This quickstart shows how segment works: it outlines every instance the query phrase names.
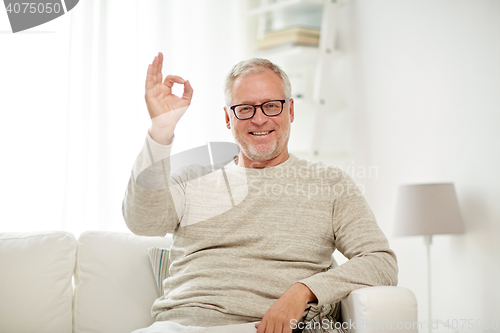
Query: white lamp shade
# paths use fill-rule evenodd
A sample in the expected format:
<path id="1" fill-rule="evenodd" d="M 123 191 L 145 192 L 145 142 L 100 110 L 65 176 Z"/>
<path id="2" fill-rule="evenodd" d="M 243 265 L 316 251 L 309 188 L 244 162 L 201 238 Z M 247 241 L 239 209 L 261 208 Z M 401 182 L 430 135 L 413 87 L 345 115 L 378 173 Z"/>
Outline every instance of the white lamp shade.
<path id="1" fill-rule="evenodd" d="M 396 215 L 395 236 L 424 235 L 464 233 L 465 229 L 453 183 L 446 183 L 442 184 L 430 184 L 404 185 L 399 187 Z"/>

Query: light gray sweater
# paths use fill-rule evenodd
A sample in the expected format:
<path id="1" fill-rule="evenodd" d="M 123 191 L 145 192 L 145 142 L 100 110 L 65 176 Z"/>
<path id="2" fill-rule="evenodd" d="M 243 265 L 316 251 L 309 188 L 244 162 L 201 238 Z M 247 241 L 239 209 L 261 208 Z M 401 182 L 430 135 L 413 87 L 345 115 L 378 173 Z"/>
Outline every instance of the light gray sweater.
<path id="1" fill-rule="evenodd" d="M 290 155 L 289 159 L 278 166 L 262 169 L 243 168 L 231 163 L 222 169 L 209 173 L 201 166 L 187 168 L 169 177 L 169 162 L 170 146 L 159 145 L 148 136 L 144 147 L 136 160 L 123 204 L 123 214 L 130 231 L 140 235 L 163 235 L 173 233 L 171 256 L 170 277 L 164 281 L 165 294 L 155 301 L 151 312 L 159 320 L 167 320 L 185 325 L 210 326 L 241 323 L 260 320 L 273 303 L 295 282 L 302 282 L 316 295 L 319 305 L 336 303 L 357 288 L 380 285 L 397 285 L 397 267 L 396 258 L 365 200 L 354 182 L 340 169 L 317 162 L 309 162 Z M 337 268 L 328 270 L 332 254 L 336 248 L 350 260 Z"/>

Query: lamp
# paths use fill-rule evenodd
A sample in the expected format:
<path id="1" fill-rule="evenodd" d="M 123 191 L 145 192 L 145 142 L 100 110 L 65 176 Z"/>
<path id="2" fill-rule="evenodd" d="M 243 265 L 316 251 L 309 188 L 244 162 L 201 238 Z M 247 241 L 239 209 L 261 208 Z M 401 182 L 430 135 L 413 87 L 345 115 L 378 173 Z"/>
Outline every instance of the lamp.
<path id="1" fill-rule="evenodd" d="M 425 184 L 405 185 L 399 186 L 396 215 L 395 236 L 404 236 L 423 235 L 427 250 L 428 280 L 428 300 L 429 332 L 431 332 L 431 276 L 430 253 L 430 246 L 432 242 L 432 236 L 436 234 L 459 234 L 465 232 L 464 224 L 460 212 L 458 202 L 453 183 L 443 183 L 441 184 Z"/>

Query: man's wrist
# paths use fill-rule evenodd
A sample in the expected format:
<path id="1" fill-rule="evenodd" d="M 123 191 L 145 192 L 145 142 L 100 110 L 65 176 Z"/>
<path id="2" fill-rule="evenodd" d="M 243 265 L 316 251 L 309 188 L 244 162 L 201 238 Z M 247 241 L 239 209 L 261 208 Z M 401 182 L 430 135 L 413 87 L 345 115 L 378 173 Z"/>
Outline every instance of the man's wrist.
<path id="1" fill-rule="evenodd" d="M 161 128 L 153 124 L 153 125 L 149 130 L 149 134 L 153 140 L 159 144 L 164 145 L 169 145 L 172 143 L 173 137 L 174 128 L 166 127 L 168 128 Z"/>
<path id="2" fill-rule="evenodd" d="M 317 301 L 317 297 L 316 296 L 305 284 L 298 282 L 291 287 L 294 288 L 297 295 L 305 304 Z"/>

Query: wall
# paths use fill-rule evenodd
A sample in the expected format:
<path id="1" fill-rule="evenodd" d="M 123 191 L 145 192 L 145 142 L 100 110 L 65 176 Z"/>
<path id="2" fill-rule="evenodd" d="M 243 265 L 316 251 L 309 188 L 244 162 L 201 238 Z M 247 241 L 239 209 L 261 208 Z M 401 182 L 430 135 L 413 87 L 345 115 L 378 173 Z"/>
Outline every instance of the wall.
<path id="1" fill-rule="evenodd" d="M 350 23 L 347 44 L 351 58 L 353 77 L 351 103 L 354 127 L 354 164 L 365 166 L 375 166 L 379 172 L 370 177 L 357 179 L 366 187 L 366 196 L 384 231 L 390 236 L 393 228 L 397 188 L 400 184 L 454 181 L 466 227 L 466 234 L 457 236 L 445 235 L 435 236 L 432 248 L 432 294 L 433 318 L 445 321 L 449 319 L 500 320 L 500 288 L 496 281 L 500 274 L 500 242 L 496 239 L 500 233 L 500 182 L 500 63 L 500 1 L 490 0 L 450 1 L 352 0 L 346 5 Z M 427 321 L 427 277 L 425 248 L 422 237 L 390 238 L 391 245 L 398 255 L 400 271 L 399 284 L 414 291 L 419 302 L 419 321 Z M 464 329 L 459 332 L 482 332 L 475 322 L 472 329 Z"/>
<path id="2" fill-rule="evenodd" d="M 230 67 L 241 59 L 241 10 L 239 1 L 227 0 L 154 0 L 148 1 L 120 0 L 120 10 L 116 11 L 117 1 L 90 1 L 81 1 L 69 14 L 29 30 L 12 34 L 6 11 L 0 9 L 0 147 L 3 157 L 0 167 L 2 194 L 0 232 L 62 229 L 77 234 L 87 230 L 128 231 L 122 218 L 121 205 L 133 163 L 142 146 L 151 123 L 144 99 L 144 84 L 148 65 L 159 51 L 164 53 L 163 75 L 175 74 L 190 80 L 195 92 L 191 106 L 177 126 L 174 153 L 215 141 L 232 141 L 231 133 L 225 126 L 224 115 L 223 80 Z M 182 94 L 177 84 L 173 92 Z"/>
<path id="3" fill-rule="evenodd" d="M 0 11 L 0 43 L 1 47 L 0 62 L 0 149 L 2 156 L 0 166 L 2 199 L 0 205 L 2 217 L 0 221 L 0 232 L 60 229 L 62 224 L 62 212 L 64 204 L 64 188 L 65 156 L 67 131 L 65 126 L 67 122 L 68 87 L 67 83 L 69 62 L 68 55 L 70 23 L 70 15 L 64 15 L 39 27 L 12 35 L 7 13 L 2 7 Z"/>

